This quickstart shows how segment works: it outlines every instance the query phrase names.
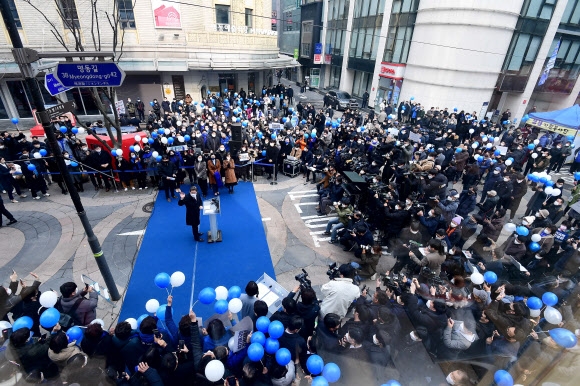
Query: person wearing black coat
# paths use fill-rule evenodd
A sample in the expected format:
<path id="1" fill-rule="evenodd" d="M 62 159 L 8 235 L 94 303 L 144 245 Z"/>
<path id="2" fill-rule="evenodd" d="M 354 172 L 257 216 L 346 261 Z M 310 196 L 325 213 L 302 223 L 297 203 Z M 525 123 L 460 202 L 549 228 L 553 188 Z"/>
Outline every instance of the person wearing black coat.
<path id="1" fill-rule="evenodd" d="M 110 154 L 103 151 L 100 145 L 97 145 L 94 152 L 91 153 L 88 158 L 90 158 L 88 164 L 96 169 L 101 173 L 95 173 L 95 177 L 97 184 L 96 190 L 103 188 L 103 180 L 107 192 L 111 189 L 110 178 L 108 177 L 111 173 L 111 161 L 112 159 Z"/>
<path id="2" fill-rule="evenodd" d="M 158 167 L 158 171 L 161 181 L 161 183 L 165 191 L 165 195 L 168 202 L 172 202 L 169 196 L 170 190 L 172 198 L 176 198 L 175 195 L 175 181 L 177 174 L 177 168 L 174 163 L 170 162 L 168 156 L 164 154 L 162 161 Z"/>
<path id="3" fill-rule="evenodd" d="M 484 183 L 484 185 L 480 201 L 481 204 L 486 198 L 487 194 L 488 191 L 493 190 L 495 185 L 500 181 L 501 181 L 503 177 L 501 175 L 501 168 L 497 167 L 495 168 L 494 168 L 493 172 L 488 173 L 488 177 L 487 175 L 486 180 Z"/>
<path id="4" fill-rule="evenodd" d="M 276 164 L 278 161 L 279 148 L 276 145 L 275 141 L 271 141 L 266 149 L 266 153 L 265 162 L 272 165 L 272 167 L 267 169 L 269 169 L 269 174 L 267 178 L 268 180 L 272 179 L 272 173 L 274 173 L 274 178 L 277 179 L 278 169 L 276 168 Z"/>
<path id="5" fill-rule="evenodd" d="M 200 233 L 198 228 L 200 223 L 200 211 L 203 207 L 202 201 L 200 195 L 197 191 L 197 187 L 193 186 L 190 189 L 190 194 L 188 195 L 180 191 L 180 199 L 178 203 L 179 206 L 186 206 L 186 225 L 187 225 L 192 227 L 192 231 L 195 241 L 202 242 L 203 240 Z"/>
<path id="6" fill-rule="evenodd" d="M 514 218 L 519 207 L 522 199 L 525 195 L 527 191 L 528 186 L 523 174 L 518 174 L 512 177 L 512 184 L 513 188 L 509 203 L 505 208 L 510 210 L 510 221 Z"/>
<path id="7" fill-rule="evenodd" d="M 513 186 L 511 180 L 511 175 L 504 175 L 503 180 L 497 181 L 492 190 L 495 190 L 499 198 L 498 202 L 497 207 L 507 209 L 511 200 L 512 195 L 513 191 Z"/>
<path id="8" fill-rule="evenodd" d="M 462 216 L 460 217 L 465 218 L 476 208 L 477 194 L 477 186 L 470 186 L 467 190 L 463 190 L 459 198 L 459 203 L 455 213 L 455 215 Z"/>

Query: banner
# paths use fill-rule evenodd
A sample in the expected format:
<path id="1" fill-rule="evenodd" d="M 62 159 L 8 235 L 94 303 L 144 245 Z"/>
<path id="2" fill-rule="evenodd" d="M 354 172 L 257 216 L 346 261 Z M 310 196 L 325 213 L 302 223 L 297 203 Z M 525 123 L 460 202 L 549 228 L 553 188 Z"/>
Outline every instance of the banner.
<path id="1" fill-rule="evenodd" d="M 550 131 L 566 136 L 569 135 L 576 135 L 577 129 L 570 128 L 538 119 L 536 118 L 530 118 L 524 123 L 531 125 Z"/>
<path id="2" fill-rule="evenodd" d="M 559 40 L 556 45 L 545 68 L 542 73 L 538 83 L 538 87 L 544 84 L 548 77 L 550 70 L 554 67 L 560 46 L 561 40 Z"/>
<path id="3" fill-rule="evenodd" d="M 155 28 L 166 28 L 181 29 L 181 21 L 180 4 L 178 3 L 161 0 L 151 0 L 154 17 Z"/>

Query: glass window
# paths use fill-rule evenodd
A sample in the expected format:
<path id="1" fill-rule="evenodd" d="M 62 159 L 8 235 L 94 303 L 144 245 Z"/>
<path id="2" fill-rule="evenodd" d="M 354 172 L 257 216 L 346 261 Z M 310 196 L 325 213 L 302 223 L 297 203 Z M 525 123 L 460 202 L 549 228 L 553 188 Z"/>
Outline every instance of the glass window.
<path id="1" fill-rule="evenodd" d="M 357 29 L 358 30 L 354 30 L 351 35 L 351 41 L 350 45 L 349 56 L 354 57 L 355 55 L 356 45 L 357 39 L 358 41 L 359 30 Z"/>
<path id="2" fill-rule="evenodd" d="M 402 27 L 398 29 L 394 47 L 393 52 L 393 56 L 392 61 L 395 62 L 400 62 L 403 49 L 403 45 L 405 41 L 405 34 L 406 28 Z"/>
<path id="3" fill-rule="evenodd" d="M 366 35 L 364 43 L 363 54 L 363 58 L 366 59 L 370 59 L 371 54 L 374 29 L 370 28 L 366 28 Z"/>
<path id="4" fill-rule="evenodd" d="M 251 9 L 246 8 L 245 11 L 245 26 L 251 28 L 253 27 L 253 10 Z"/>
<path id="5" fill-rule="evenodd" d="M 535 61 L 537 54 L 539 48 L 542 40 L 542 38 L 537 36 L 534 36 L 531 41 L 526 55 L 525 57 L 525 61 L 527 61 L 531 62 Z"/>
<path id="6" fill-rule="evenodd" d="M 565 59 L 565 63 L 574 63 L 575 60 L 580 46 L 580 42 L 574 41 L 576 42 L 572 42 Z"/>
<path id="7" fill-rule="evenodd" d="M 17 80 L 18 81 L 6 81 L 10 94 L 15 105 L 17 110 L 18 116 L 21 118 L 28 118 L 32 117 L 31 109 L 28 98 L 24 89 L 24 85 L 21 81 Z"/>
<path id="8" fill-rule="evenodd" d="M 567 3 L 565 10 L 561 19 L 562 24 L 563 23 L 568 23 L 576 4 L 577 4 L 577 0 L 569 0 Z"/>
<path id="9" fill-rule="evenodd" d="M 9 117 L 2 97 L 0 95 L 0 119 L 8 119 Z"/>
<path id="10" fill-rule="evenodd" d="M 526 11 L 526 16 L 534 18 L 538 17 L 539 12 L 542 4 L 542 0 L 530 0 L 527 12 Z"/>
<path id="11" fill-rule="evenodd" d="M 551 5 L 544 5 L 542 8 L 542 10 L 539 17 L 541 19 L 548 20 L 551 18 L 553 10 L 553 6 Z"/>
<path id="12" fill-rule="evenodd" d="M 62 18 L 64 25 L 66 29 L 76 28 L 80 28 L 80 24 L 76 7 L 74 0 L 59 0 L 61 18 Z"/>
<path id="13" fill-rule="evenodd" d="M 413 0 L 403 0 L 402 7 L 401 6 L 401 11 L 402 13 L 406 13 L 411 11 L 411 7 Z"/>
<path id="14" fill-rule="evenodd" d="M 508 69 L 510 71 L 519 71 L 524 58 L 524 55 L 527 47 L 530 40 L 530 35 L 526 34 L 520 34 L 512 54 L 512 57 Z"/>
<path id="15" fill-rule="evenodd" d="M 372 60 L 376 59 L 377 55 L 378 47 L 379 40 L 380 28 L 376 28 L 374 31 L 373 42 L 371 50 L 371 58 Z"/>
<path id="16" fill-rule="evenodd" d="M 19 16 L 18 11 L 16 7 L 15 0 L 8 0 L 8 2 L 9 8 L 11 12 L 17 27 L 18 28 L 22 28 L 21 21 Z"/>
<path id="17" fill-rule="evenodd" d="M 571 43 L 569 40 L 563 40 L 560 45 L 557 56 L 557 59 L 563 59 L 565 56 Z M 549 53 L 550 57 L 553 51 L 553 50 Z"/>
<path id="18" fill-rule="evenodd" d="M 576 7 L 573 14 L 572 15 L 569 22 L 571 24 L 579 24 L 580 22 L 580 3 L 577 3 Z"/>
<path id="19" fill-rule="evenodd" d="M 217 24 L 230 24 L 230 7 L 226 5 L 215 5 L 216 21 Z"/>
<path id="20" fill-rule="evenodd" d="M 356 47 L 356 55 L 354 55 L 358 58 L 362 57 L 363 50 L 364 46 L 365 33 L 365 29 L 360 29 L 359 31 L 357 44 Z"/>
<path id="21" fill-rule="evenodd" d="M 385 10 L 385 0 L 380 0 L 379 3 L 377 11 L 378 16 L 379 15 L 383 15 Z"/>
<path id="22" fill-rule="evenodd" d="M 360 0 L 358 1 L 362 3 L 361 16 L 362 17 L 366 17 L 369 15 L 369 11 L 370 5 L 371 0 Z"/>
<path id="23" fill-rule="evenodd" d="M 117 0 L 118 11 L 119 21 L 122 29 L 134 29 L 136 28 L 134 12 L 133 7 L 132 0 Z"/>

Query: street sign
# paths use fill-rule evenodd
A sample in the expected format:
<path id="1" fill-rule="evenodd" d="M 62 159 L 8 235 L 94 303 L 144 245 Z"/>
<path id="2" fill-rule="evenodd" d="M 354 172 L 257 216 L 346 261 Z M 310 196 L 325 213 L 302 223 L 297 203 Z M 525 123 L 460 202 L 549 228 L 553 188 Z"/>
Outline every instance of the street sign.
<path id="1" fill-rule="evenodd" d="M 57 117 L 69 112 L 74 112 L 76 106 L 75 105 L 74 101 L 69 101 L 46 109 L 46 113 L 50 116 L 51 119 L 55 117 Z"/>
<path id="2" fill-rule="evenodd" d="M 54 76 L 66 87 L 119 87 L 123 82 L 125 77 L 125 73 L 115 62 L 110 62 L 80 61 L 82 62 L 63 62 L 58 64 Z"/>
<path id="3" fill-rule="evenodd" d="M 46 90 L 51 94 L 49 95 L 55 96 L 63 92 L 70 90 L 70 88 L 63 86 L 55 77 L 52 73 L 47 73 L 45 76 L 45 86 Z"/>

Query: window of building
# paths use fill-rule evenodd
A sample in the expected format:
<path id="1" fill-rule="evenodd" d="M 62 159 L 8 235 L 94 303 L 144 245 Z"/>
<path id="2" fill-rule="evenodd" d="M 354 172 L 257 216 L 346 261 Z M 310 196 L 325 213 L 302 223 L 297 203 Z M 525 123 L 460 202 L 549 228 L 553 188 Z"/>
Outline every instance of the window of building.
<path id="1" fill-rule="evenodd" d="M 74 0 L 59 0 L 60 11 L 63 22 L 65 28 L 69 29 L 76 28 L 80 28 L 80 24 L 76 7 Z"/>
<path id="2" fill-rule="evenodd" d="M 331 67 L 330 82 L 330 87 L 335 88 L 339 88 L 340 86 L 341 72 L 341 66 L 336 66 L 332 65 Z"/>
<path id="3" fill-rule="evenodd" d="M 17 27 L 18 28 L 22 28 L 21 20 L 20 19 L 17 8 L 16 7 L 15 0 L 8 0 L 9 8 L 11 12 Z"/>
<path id="4" fill-rule="evenodd" d="M 356 96 L 362 97 L 365 91 L 369 90 L 372 82 L 372 74 L 367 72 L 359 71 L 354 71 L 354 75 L 353 86 L 352 94 Z"/>
<path id="5" fill-rule="evenodd" d="M 245 26 L 251 28 L 253 27 L 253 10 L 248 8 L 246 8 L 245 11 Z"/>
<path id="6" fill-rule="evenodd" d="M 0 94 L 0 119 L 8 119 L 9 116 L 4 103 L 2 96 Z"/>
<path id="7" fill-rule="evenodd" d="M 389 30 L 387 34 L 387 39 L 383 56 L 383 61 L 398 63 L 406 63 L 414 28 L 419 1 L 417 0 L 394 0 L 391 11 L 391 15 L 389 23 Z"/>
<path id="8" fill-rule="evenodd" d="M 523 9 L 527 10 L 523 14 L 527 17 L 544 19 L 545 20 L 549 20 L 552 16 L 555 5 L 556 0 L 525 0 Z"/>
<path id="9" fill-rule="evenodd" d="M 302 22 L 301 45 L 301 50 L 300 54 L 302 57 L 306 57 L 310 58 L 312 53 L 311 49 L 312 41 L 313 25 L 313 21 L 306 21 Z"/>
<path id="10" fill-rule="evenodd" d="M 284 13 L 284 18 L 286 21 L 285 26 L 285 30 L 288 31 L 293 31 L 292 10 Z"/>
<path id="11" fill-rule="evenodd" d="M 215 5 L 216 23 L 219 24 L 230 24 L 230 7 L 226 5 Z"/>
<path id="12" fill-rule="evenodd" d="M 273 10 L 272 12 L 271 29 L 273 31 L 277 31 L 277 11 Z"/>
<path id="13" fill-rule="evenodd" d="M 133 7 L 132 0 L 117 0 L 117 3 L 119 19 L 120 24 L 122 29 L 134 29 L 136 28 L 134 12 Z"/>

